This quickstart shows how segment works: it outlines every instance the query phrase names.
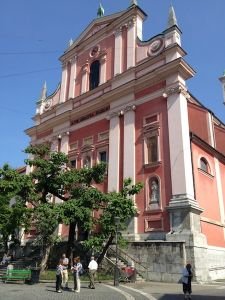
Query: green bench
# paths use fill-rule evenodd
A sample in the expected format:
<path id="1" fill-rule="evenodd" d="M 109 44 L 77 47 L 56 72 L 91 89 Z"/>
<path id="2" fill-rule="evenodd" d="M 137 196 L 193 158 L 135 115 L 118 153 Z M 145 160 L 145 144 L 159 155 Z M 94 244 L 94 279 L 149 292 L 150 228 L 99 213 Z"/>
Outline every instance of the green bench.
<path id="1" fill-rule="evenodd" d="M 26 280 L 31 280 L 31 270 L 27 269 L 13 269 L 11 270 L 7 270 L 6 274 L 2 276 L 2 278 L 3 282 L 14 281 L 23 281 L 25 283 Z"/>

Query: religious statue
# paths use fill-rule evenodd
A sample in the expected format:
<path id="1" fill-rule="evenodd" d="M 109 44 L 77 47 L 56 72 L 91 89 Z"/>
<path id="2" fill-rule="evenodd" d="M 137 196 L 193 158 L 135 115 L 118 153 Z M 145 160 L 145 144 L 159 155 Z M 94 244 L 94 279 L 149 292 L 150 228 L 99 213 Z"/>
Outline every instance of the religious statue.
<path id="1" fill-rule="evenodd" d="M 89 156 L 86 156 L 84 160 L 83 166 L 85 167 L 83 168 L 90 168 L 90 163 L 91 165 L 90 158 Z"/>
<path id="2" fill-rule="evenodd" d="M 157 180 L 152 180 L 151 185 L 151 192 L 150 203 L 154 203 L 159 202 L 159 185 Z"/>

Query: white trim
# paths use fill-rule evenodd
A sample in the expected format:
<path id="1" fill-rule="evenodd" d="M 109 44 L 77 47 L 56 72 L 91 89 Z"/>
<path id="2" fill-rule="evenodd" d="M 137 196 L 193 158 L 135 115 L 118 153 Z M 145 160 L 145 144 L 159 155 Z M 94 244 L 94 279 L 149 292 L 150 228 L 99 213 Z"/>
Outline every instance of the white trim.
<path id="1" fill-rule="evenodd" d="M 120 151 L 120 120 L 118 116 L 115 116 L 110 119 L 109 141 L 109 157 L 108 178 L 108 190 L 109 192 L 114 191 L 118 192 L 119 190 L 119 171 Z"/>
<path id="2" fill-rule="evenodd" d="M 65 65 L 67 64 L 63 65 L 62 70 L 61 88 L 60 98 L 59 103 L 61 103 L 65 102 L 66 98 L 65 100 L 66 94 L 67 78 L 68 77 L 67 70 L 67 65 Z"/>
<path id="3" fill-rule="evenodd" d="M 71 74 L 70 79 L 69 94 L 69 98 L 74 98 L 75 96 L 76 81 L 76 77 L 77 63 L 77 56 L 74 56 L 73 60 L 72 58 L 71 67 Z"/>
<path id="4" fill-rule="evenodd" d="M 130 177 L 132 180 L 133 184 L 135 184 L 135 111 L 131 110 L 128 111 L 124 113 L 124 148 L 123 169 L 123 175 L 124 179 Z"/>
<path id="5" fill-rule="evenodd" d="M 120 74 L 122 71 L 122 31 L 123 30 L 119 29 L 115 32 L 115 46 L 114 63 L 114 75 Z"/>
<path id="6" fill-rule="evenodd" d="M 170 155 L 171 178 L 172 186 L 172 195 L 187 195 L 189 198 L 194 199 L 193 172 L 192 167 L 191 152 L 190 148 L 189 125 L 188 116 L 187 101 L 185 97 L 182 93 L 175 93 L 168 96 L 167 100 L 168 120 L 169 141 Z"/>
<path id="7" fill-rule="evenodd" d="M 208 129 L 209 133 L 210 145 L 213 147 L 215 147 L 215 139 L 214 132 L 214 128 L 212 120 L 212 116 L 210 112 L 208 112 Z"/>
<path id="8" fill-rule="evenodd" d="M 136 24 L 135 20 L 132 20 L 128 26 L 127 35 L 127 69 L 128 69 L 135 66 L 135 62 L 136 58 L 135 56 L 136 52 Z"/>

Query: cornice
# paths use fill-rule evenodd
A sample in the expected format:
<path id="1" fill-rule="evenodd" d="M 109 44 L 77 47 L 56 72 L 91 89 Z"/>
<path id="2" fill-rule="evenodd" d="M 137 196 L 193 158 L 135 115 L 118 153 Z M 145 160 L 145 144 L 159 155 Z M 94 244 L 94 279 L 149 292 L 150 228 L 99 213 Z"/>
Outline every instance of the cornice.
<path id="1" fill-rule="evenodd" d="M 225 163 L 225 155 L 220 152 L 216 149 L 214 148 L 203 140 L 193 133 L 191 131 L 190 136 L 190 140 L 194 143 L 198 145 L 216 157 L 221 161 L 224 163 Z"/>

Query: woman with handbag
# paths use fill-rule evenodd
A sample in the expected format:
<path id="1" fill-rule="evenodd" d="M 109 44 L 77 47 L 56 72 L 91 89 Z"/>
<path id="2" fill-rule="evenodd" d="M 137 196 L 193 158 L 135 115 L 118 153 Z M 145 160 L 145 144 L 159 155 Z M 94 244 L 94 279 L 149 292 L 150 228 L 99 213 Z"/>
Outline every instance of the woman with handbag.
<path id="1" fill-rule="evenodd" d="M 188 263 L 184 269 L 183 268 L 182 275 L 183 290 L 184 294 L 184 299 L 191 299 L 191 295 L 192 291 L 191 283 L 193 275 L 191 264 Z"/>
<path id="2" fill-rule="evenodd" d="M 73 266 L 71 268 L 72 274 L 73 272 L 74 282 L 74 287 L 73 291 L 77 292 L 78 294 L 80 291 L 80 273 L 82 272 L 83 268 L 83 267 L 80 261 L 80 257 L 79 256 L 74 258 Z"/>

